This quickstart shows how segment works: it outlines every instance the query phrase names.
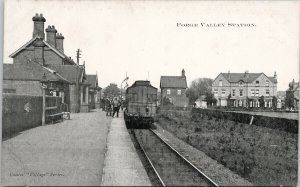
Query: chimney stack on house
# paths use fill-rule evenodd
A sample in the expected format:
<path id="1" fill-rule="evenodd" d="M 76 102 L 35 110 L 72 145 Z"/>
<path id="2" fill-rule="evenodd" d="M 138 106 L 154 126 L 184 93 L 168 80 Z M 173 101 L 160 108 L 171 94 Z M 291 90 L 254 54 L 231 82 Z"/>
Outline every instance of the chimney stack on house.
<path id="1" fill-rule="evenodd" d="M 228 79 L 230 79 L 231 78 L 230 71 L 228 71 Z"/>
<path id="2" fill-rule="evenodd" d="M 50 24 L 46 30 L 47 34 L 47 43 L 49 43 L 52 47 L 56 48 L 56 37 L 57 29 L 56 31 L 55 26 L 52 25 L 51 27 Z"/>
<path id="3" fill-rule="evenodd" d="M 182 69 L 181 76 L 184 77 L 185 77 L 185 71 L 186 70 Z"/>
<path id="4" fill-rule="evenodd" d="M 249 72 L 250 71 L 246 70 L 244 76 L 244 78 L 249 78 Z"/>
<path id="5" fill-rule="evenodd" d="M 35 62 L 37 62 L 42 65 L 46 65 L 44 63 L 44 49 L 45 45 L 43 41 L 43 39 L 37 39 L 33 42 L 34 50 L 34 56 Z"/>
<path id="6" fill-rule="evenodd" d="M 64 52 L 63 43 L 64 37 L 61 33 L 57 33 L 56 38 L 56 46 L 57 50 L 63 53 Z"/>
<path id="7" fill-rule="evenodd" d="M 44 23 L 46 20 L 43 16 L 43 14 L 40 14 L 40 15 L 36 13 L 36 14 L 32 19 L 34 23 L 33 33 L 33 37 L 39 36 L 39 37 L 43 39 L 45 38 L 44 33 Z"/>
<path id="8" fill-rule="evenodd" d="M 277 78 L 277 74 L 275 70 L 274 77 L 276 80 Z"/>

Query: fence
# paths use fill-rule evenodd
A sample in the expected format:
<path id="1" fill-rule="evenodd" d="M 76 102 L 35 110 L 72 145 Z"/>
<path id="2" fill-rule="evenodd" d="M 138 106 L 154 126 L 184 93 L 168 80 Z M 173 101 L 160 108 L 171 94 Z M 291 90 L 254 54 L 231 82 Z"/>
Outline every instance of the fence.
<path id="1" fill-rule="evenodd" d="M 193 115 L 205 115 L 209 117 L 210 118 L 214 117 L 215 118 L 227 120 L 235 121 L 239 123 L 248 123 L 249 125 L 250 121 L 252 125 L 255 125 L 274 129 L 283 130 L 287 132 L 296 133 L 298 133 L 298 120 L 288 119 L 275 117 L 271 117 L 258 115 L 242 113 L 232 112 L 227 112 L 219 110 L 207 109 L 193 109 L 192 111 Z"/>
<path id="2" fill-rule="evenodd" d="M 42 122 L 42 96 L 21 95 L 11 94 L 3 94 L 2 117 L 2 137 L 7 137 L 19 132 L 29 129 L 34 127 L 41 126 Z M 57 104 L 61 103 L 61 98 L 57 97 L 47 97 L 46 100 L 47 106 L 53 106 Z"/>

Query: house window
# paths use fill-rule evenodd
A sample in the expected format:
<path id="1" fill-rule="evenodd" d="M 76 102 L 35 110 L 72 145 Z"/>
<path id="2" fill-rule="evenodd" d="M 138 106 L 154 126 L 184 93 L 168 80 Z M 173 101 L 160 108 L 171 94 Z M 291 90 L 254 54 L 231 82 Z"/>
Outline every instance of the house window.
<path id="1" fill-rule="evenodd" d="M 258 87 L 259 85 L 259 81 L 256 81 L 256 82 L 255 86 Z"/>
<path id="2" fill-rule="evenodd" d="M 219 80 L 219 86 L 223 86 L 222 80 Z"/>
<path id="3" fill-rule="evenodd" d="M 255 96 L 259 96 L 259 90 L 257 88 L 256 91 Z"/>
<path id="4" fill-rule="evenodd" d="M 243 90 L 241 88 L 239 91 L 240 93 L 240 97 L 244 96 L 243 95 Z"/>
<path id="5" fill-rule="evenodd" d="M 232 91 L 232 95 L 234 98 L 235 94 L 235 89 L 233 89 Z"/>
<path id="6" fill-rule="evenodd" d="M 181 95 L 181 90 L 177 90 L 177 95 Z"/>
<path id="7" fill-rule="evenodd" d="M 255 96 L 255 90 L 253 88 L 251 91 L 251 96 Z"/>
<path id="8" fill-rule="evenodd" d="M 225 95 L 225 89 L 222 89 L 221 96 L 224 97 Z"/>
<path id="9" fill-rule="evenodd" d="M 218 94 L 218 89 L 214 89 L 214 95 L 217 96 Z"/>
<path id="10" fill-rule="evenodd" d="M 171 94 L 171 90 L 169 89 L 167 89 L 167 95 L 170 95 Z"/>
<path id="11" fill-rule="evenodd" d="M 266 96 L 270 96 L 270 90 L 267 89 L 266 92 Z"/>
<path id="12" fill-rule="evenodd" d="M 266 83 L 266 87 L 269 87 L 269 81 L 267 79 Z"/>

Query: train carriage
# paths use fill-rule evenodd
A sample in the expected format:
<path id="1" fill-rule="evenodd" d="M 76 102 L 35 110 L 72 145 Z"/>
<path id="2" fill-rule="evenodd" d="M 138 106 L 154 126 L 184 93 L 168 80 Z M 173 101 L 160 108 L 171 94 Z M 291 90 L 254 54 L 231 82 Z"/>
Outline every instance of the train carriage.
<path id="1" fill-rule="evenodd" d="M 153 87 L 150 83 L 150 81 L 135 81 L 135 82 L 131 87 L 127 88 L 126 93 L 126 109 L 124 113 L 125 120 L 127 127 L 132 128 L 149 128 L 152 123 L 154 122 L 154 117 L 156 113 L 157 105 L 157 88 Z"/>

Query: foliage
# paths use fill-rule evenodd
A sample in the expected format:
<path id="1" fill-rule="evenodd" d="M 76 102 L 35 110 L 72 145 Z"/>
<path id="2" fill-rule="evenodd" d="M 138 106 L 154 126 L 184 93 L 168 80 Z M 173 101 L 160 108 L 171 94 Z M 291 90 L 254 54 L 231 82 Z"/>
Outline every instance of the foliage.
<path id="1" fill-rule="evenodd" d="M 272 99 L 272 107 L 275 111 L 277 108 L 277 97 L 273 96 Z"/>
<path id="2" fill-rule="evenodd" d="M 286 91 L 285 106 L 288 108 L 293 108 L 294 106 L 294 93 L 291 91 Z"/>
<path id="3" fill-rule="evenodd" d="M 108 84 L 108 86 L 104 88 L 103 93 L 104 93 L 104 97 L 107 97 L 112 98 L 118 96 L 119 96 L 120 92 L 120 90 L 117 85 L 118 84 L 112 83 L 111 82 L 109 86 Z"/>
<path id="4" fill-rule="evenodd" d="M 260 96 L 262 97 L 259 97 L 259 101 L 258 99 L 260 107 L 263 108 L 264 108 L 265 101 L 264 100 L 264 96 Z"/>
<path id="5" fill-rule="evenodd" d="M 171 103 L 170 99 L 166 97 L 165 96 L 162 100 L 162 105 L 165 106 L 170 106 L 174 104 L 172 103 Z"/>
<path id="6" fill-rule="evenodd" d="M 186 94 L 189 99 L 190 104 L 192 104 L 202 95 L 206 95 L 207 97 L 207 93 L 212 93 L 212 88 L 213 79 L 207 78 L 200 78 L 193 80 L 189 88 L 187 89 Z"/>
<path id="7" fill-rule="evenodd" d="M 208 106 L 212 106 L 213 103 L 215 105 L 217 101 L 212 92 L 207 92 L 205 93 L 207 104 Z"/>

